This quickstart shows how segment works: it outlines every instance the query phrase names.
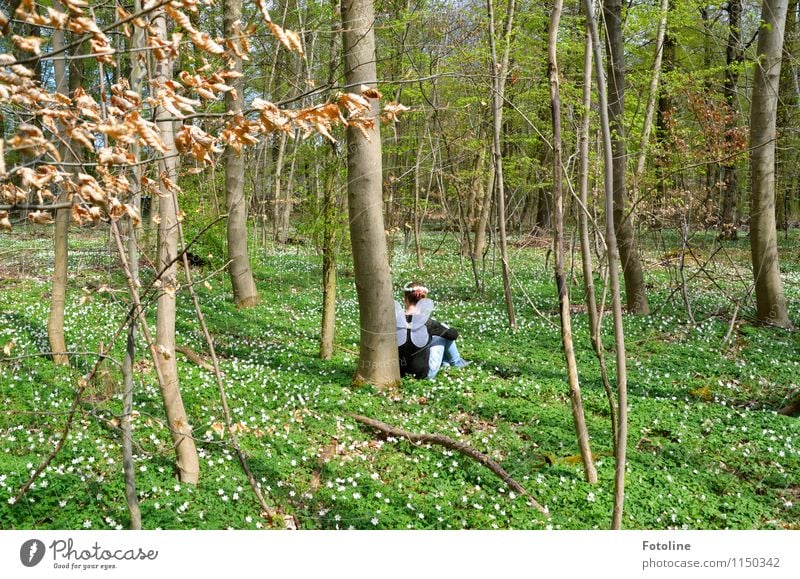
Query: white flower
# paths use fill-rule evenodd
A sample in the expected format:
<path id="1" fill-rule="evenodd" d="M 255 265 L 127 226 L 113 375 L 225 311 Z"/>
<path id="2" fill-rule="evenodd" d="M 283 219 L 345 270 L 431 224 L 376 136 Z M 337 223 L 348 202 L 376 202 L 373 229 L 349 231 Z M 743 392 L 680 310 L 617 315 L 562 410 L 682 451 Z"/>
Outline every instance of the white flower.
<path id="1" fill-rule="evenodd" d="M 587 495 L 586 500 L 589 502 L 595 502 L 595 496 L 593 492 L 589 492 Z"/>

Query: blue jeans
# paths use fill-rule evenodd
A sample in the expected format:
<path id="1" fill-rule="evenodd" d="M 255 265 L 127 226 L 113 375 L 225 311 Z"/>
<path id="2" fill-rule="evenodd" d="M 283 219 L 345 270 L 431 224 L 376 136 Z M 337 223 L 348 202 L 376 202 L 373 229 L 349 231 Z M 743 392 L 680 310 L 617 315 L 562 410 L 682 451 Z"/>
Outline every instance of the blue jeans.
<path id="1" fill-rule="evenodd" d="M 461 361 L 461 357 L 456 345 L 456 340 L 448 340 L 440 336 L 432 336 L 429 354 L 429 369 L 428 378 L 431 379 L 435 377 L 443 364 L 450 365 L 455 365 Z"/>

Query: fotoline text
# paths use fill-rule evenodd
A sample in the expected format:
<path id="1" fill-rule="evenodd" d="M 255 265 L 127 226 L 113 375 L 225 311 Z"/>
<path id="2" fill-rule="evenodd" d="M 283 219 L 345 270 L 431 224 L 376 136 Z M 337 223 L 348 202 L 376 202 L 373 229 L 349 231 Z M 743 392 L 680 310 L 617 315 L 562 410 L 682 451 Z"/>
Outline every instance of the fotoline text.
<path id="1" fill-rule="evenodd" d="M 664 542 L 651 542 L 644 539 L 642 549 L 645 551 L 651 550 L 662 551 L 687 551 L 691 550 L 691 544 L 687 543 L 681 543 L 671 540 Z"/>

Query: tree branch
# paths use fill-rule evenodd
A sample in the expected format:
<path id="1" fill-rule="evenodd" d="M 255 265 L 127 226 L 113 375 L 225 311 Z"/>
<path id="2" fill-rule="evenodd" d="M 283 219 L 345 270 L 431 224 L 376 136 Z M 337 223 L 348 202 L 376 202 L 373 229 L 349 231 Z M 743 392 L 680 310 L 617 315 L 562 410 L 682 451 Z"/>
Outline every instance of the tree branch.
<path id="1" fill-rule="evenodd" d="M 528 498 L 529 504 L 545 515 L 549 514 L 548 510 L 537 502 L 526 489 L 525 489 L 505 471 L 501 465 L 486 455 L 464 443 L 459 442 L 443 435 L 429 434 L 419 434 L 410 432 L 361 415 L 351 414 L 350 416 L 356 421 L 390 436 L 405 438 L 412 442 L 420 442 L 436 444 L 458 452 L 476 461 L 490 470 L 504 481 L 514 491 Z"/>

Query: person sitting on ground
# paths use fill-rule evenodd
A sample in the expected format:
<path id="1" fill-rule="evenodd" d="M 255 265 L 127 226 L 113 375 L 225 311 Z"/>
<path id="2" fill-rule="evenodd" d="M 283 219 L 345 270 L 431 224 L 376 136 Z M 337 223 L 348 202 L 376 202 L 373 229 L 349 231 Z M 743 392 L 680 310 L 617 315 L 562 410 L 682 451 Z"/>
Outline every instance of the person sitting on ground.
<path id="1" fill-rule="evenodd" d="M 460 356 L 456 343 L 459 334 L 456 330 L 430 317 L 434 306 L 433 301 L 427 298 L 428 290 L 425 286 L 417 282 L 409 282 L 403 287 L 404 303 L 395 302 L 397 325 L 397 334 L 401 376 L 411 375 L 418 379 L 435 377 L 443 364 L 461 368 L 470 364 Z"/>

